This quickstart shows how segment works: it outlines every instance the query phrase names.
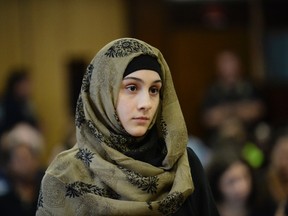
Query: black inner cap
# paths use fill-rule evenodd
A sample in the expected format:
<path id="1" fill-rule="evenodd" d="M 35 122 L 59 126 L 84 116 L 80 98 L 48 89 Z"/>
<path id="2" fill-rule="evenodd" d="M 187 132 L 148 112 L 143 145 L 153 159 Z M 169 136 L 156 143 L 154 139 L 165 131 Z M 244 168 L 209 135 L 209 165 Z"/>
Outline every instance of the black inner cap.
<path id="1" fill-rule="evenodd" d="M 141 55 L 131 59 L 133 60 L 129 63 L 124 72 L 123 77 L 125 77 L 131 73 L 132 73 L 138 70 L 142 70 L 144 69 L 148 70 L 152 70 L 158 73 L 160 76 L 161 78 L 161 71 L 162 73 L 161 66 L 155 57 L 148 55 Z"/>

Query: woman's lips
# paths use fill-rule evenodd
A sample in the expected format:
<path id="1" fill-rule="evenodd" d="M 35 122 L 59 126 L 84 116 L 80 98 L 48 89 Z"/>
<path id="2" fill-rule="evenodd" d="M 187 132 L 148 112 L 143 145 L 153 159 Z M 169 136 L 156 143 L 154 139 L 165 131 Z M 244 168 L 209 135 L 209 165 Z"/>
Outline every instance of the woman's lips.
<path id="1" fill-rule="evenodd" d="M 149 118 L 147 117 L 136 117 L 132 119 L 139 123 L 147 123 L 148 120 L 149 122 Z"/>

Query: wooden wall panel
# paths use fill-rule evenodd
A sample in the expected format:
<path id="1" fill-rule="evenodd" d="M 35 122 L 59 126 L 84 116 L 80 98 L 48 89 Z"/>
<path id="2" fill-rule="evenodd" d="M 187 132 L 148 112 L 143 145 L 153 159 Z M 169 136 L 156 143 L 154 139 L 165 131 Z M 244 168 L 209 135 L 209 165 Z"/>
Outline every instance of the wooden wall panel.
<path id="1" fill-rule="evenodd" d="M 234 30 L 219 32 L 213 34 L 204 30 L 194 31 L 188 30 L 175 32 L 170 34 L 170 39 L 167 45 L 170 51 L 168 53 L 170 66 L 174 80 L 174 82 L 185 118 L 188 130 L 191 134 L 202 136 L 201 114 L 201 105 L 206 92 L 210 85 L 214 81 L 215 75 L 215 67 L 214 63 L 217 53 L 226 48 L 230 48 L 240 53 L 248 53 L 247 48 L 247 38 L 245 33 L 240 29 L 234 29 Z"/>
<path id="2" fill-rule="evenodd" d="M 203 136 L 203 129 L 201 125 L 200 114 L 200 109 L 203 98 L 206 91 L 214 77 L 214 58 L 217 52 L 225 48 L 230 48 L 240 52 L 240 55 L 244 57 L 244 62 L 248 63 L 249 45 L 248 30 L 246 20 L 242 20 L 234 13 L 235 11 L 243 17 L 247 15 L 246 6 L 240 7 L 243 13 L 237 11 L 237 7 L 233 6 L 233 14 L 235 25 L 230 26 L 220 29 L 210 29 L 193 20 L 197 14 L 200 14 L 201 6 L 194 7 L 192 4 L 181 6 L 177 9 L 178 6 L 172 4 L 167 1 L 157 0 L 138 1 L 130 0 L 129 3 L 130 27 L 131 35 L 146 41 L 155 46 L 161 50 L 171 69 L 175 86 L 187 125 L 189 133 L 199 136 Z M 181 14 L 182 12 L 187 14 Z"/>
<path id="3" fill-rule="evenodd" d="M 33 85 L 33 100 L 43 126 L 43 130 L 47 147 L 45 156 L 48 158 L 51 149 L 56 145 L 61 143 L 67 134 L 67 130 L 71 127 L 74 127 L 74 117 L 70 115 L 70 110 L 68 107 L 68 94 L 66 65 L 71 58 L 79 57 L 90 61 L 94 56 L 98 50 L 111 40 L 121 37 L 127 36 L 128 29 L 126 11 L 126 4 L 124 0 L 84 0 L 80 1 L 74 0 L 49 1 L 29 0 L 11 0 L 7 1 L 0 1 L 0 91 L 2 91 L 10 68 L 16 65 L 23 65 L 27 66 L 31 69 Z"/>

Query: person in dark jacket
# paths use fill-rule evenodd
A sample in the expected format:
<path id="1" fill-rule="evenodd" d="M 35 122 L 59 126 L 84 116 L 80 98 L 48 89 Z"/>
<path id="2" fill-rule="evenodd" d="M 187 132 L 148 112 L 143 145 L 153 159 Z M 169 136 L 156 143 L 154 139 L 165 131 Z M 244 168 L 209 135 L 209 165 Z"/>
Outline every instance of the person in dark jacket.
<path id="1" fill-rule="evenodd" d="M 44 172 L 41 166 L 40 159 L 44 144 L 42 135 L 40 132 L 30 125 L 21 123 L 17 125 L 5 135 L 5 138 L 1 144 L 5 145 L 6 159 L 4 168 L 0 170 L 0 181 L 2 190 L 0 190 L 0 208 L 1 216 L 34 216 L 36 211 L 40 185 Z"/>
<path id="2" fill-rule="evenodd" d="M 24 68 L 15 68 L 10 71 L 7 80 L 6 87 L 0 100 L 0 137 L 4 133 L 10 130 L 19 123 L 25 123 L 29 124 L 34 127 L 38 127 L 39 125 L 38 118 L 35 110 L 32 104 L 31 99 L 31 80 L 30 75 L 28 69 Z"/>

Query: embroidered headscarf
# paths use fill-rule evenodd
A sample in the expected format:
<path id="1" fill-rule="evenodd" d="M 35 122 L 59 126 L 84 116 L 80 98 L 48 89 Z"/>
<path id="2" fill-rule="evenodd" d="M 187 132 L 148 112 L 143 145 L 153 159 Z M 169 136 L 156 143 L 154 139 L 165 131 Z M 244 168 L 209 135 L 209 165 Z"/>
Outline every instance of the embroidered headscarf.
<path id="1" fill-rule="evenodd" d="M 145 42 L 132 38 L 122 38 L 109 43 L 98 52 L 88 67 L 83 79 L 82 86 L 76 109 L 76 129 L 77 143 L 73 148 L 58 155 L 48 168 L 43 179 L 39 197 L 37 215 L 155 215 L 171 215 L 181 207 L 185 200 L 194 190 L 186 149 L 188 138 L 184 120 L 173 84 L 169 68 L 160 51 Z M 125 69 L 134 58 L 141 55 L 148 55 L 156 58 L 161 67 L 160 75 L 162 82 L 160 105 L 145 137 L 137 139 L 129 135 L 122 126 L 116 112 L 117 100 Z"/>

